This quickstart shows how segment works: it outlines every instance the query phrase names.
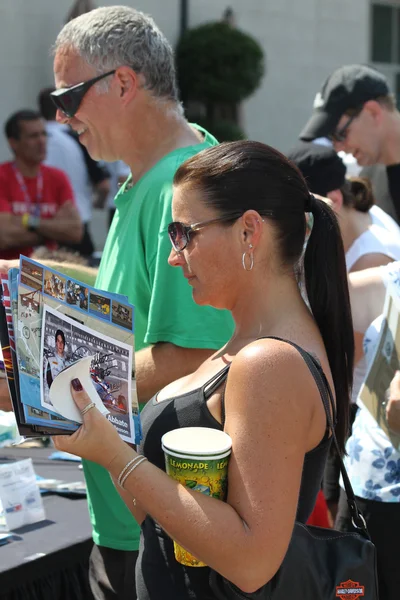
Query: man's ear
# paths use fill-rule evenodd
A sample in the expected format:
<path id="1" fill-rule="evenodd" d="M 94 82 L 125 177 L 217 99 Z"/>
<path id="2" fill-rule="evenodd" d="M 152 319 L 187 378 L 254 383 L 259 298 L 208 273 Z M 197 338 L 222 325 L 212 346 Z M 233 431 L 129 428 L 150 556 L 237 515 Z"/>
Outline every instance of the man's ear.
<path id="1" fill-rule="evenodd" d="M 327 197 L 330 201 L 330 205 L 332 209 L 333 209 L 335 213 L 339 213 L 343 205 L 343 195 L 340 189 L 336 189 L 327 193 Z"/>
<path id="2" fill-rule="evenodd" d="M 118 68 L 116 72 L 116 76 L 119 84 L 120 96 L 124 98 L 124 102 L 127 103 L 134 98 L 137 92 L 139 85 L 138 77 L 136 73 L 129 67 L 124 66 Z"/>
<path id="3" fill-rule="evenodd" d="M 384 108 L 380 103 L 375 100 L 368 100 L 364 105 L 363 110 L 365 110 L 374 121 L 380 124 L 382 120 L 384 115 Z"/>

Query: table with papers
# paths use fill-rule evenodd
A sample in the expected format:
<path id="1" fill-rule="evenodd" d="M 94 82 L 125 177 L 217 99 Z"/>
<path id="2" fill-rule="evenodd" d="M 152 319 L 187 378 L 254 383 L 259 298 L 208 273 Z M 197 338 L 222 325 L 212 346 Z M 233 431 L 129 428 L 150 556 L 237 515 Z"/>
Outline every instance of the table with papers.
<path id="1" fill-rule="evenodd" d="M 46 520 L 20 528 L 14 532 L 12 539 L 0 547 L 0 600 L 92 600 L 88 579 L 88 560 L 93 543 L 91 539 L 91 531 L 86 498 L 72 493 L 66 496 L 51 493 L 43 496 Z M 0 463 L 16 460 L 32 458 L 36 474 L 42 477 L 70 482 L 84 481 L 83 473 L 77 462 L 58 460 L 49 460 L 49 456 L 54 452 L 54 448 L 14 448 L 0 448 Z"/>

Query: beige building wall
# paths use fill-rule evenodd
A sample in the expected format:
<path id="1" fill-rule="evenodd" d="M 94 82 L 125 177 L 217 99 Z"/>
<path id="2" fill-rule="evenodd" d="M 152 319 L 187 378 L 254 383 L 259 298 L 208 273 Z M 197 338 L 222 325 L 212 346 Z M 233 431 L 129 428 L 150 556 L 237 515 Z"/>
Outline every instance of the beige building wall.
<path id="1" fill-rule="evenodd" d="M 189 0 L 189 28 L 208 21 L 220 19 L 228 5 L 233 9 L 237 27 L 254 36 L 261 44 L 266 55 L 266 74 L 261 87 L 244 105 L 242 110 L 243 124 L 249 138 L 260 140 L 285 151 L 294 143 L 309 115 L 315 94 L 327 75 L 339 65 L 351 62 L 367 62 L 369 58 L 369 0 Z M 37 95 L 40 89 L 53 83 L 51 47 L 74 0 L 0 0 L 0 79 L 2 83 L 0 98 L 0 124 L 17 109 L 35 107 Z M 151 14 L 174 46 L 177 42 L 180 26 L 180 0 L 121 0 L 121 2 Z M 98 249 L 102 247 L 106 233 L 106 218 L 104 212 L 95 211 L 92 227 Z M 0 134 L 0 163 L 10 157 L 4 136 Z M 119 4 L 118 0 L 97 0 L 98 5 Z"/>
<path id="2" fill-rule="evenodd" d="M 189 27 L 208 21 L 220 19 L 223 12 L 228 5 L 234 10 L 237 26 L 255 37 L 261 44 L 266 54 L 266 74 L 262 86 L 243 108 L 243 121 L 248 136 L 285 150 L 292 144 L 309 114 L 315 93 L 328 73 L 341 64 L 352 62 L 367 62 L 369 46 L 369 0 L 189 0 Z M 0 78 L 2 85 L 0 100 L 0 117 L 2 124 L 11 112 L 20 108 L 35 106 L 37 92 L 44 86 L 52 84 L 52 61 L 49 50 L 72 4 L 72 0 L 1 0 L 0 5 Z M 151 14 L 172 43 L 176 43 L 179 33 L 180 0 L 121 0 L 126 3 Z M 9 154 L 5 140 L 0 135 L 0 160 L 5 160 Z M 101 5 L 115 4 L 112 0 L 102 0 Z"/>
<path id="3" fill-rule="evenodd" d="M 293 144 L 310 113 L 315 94 L 328 74 L 342 64 L 368 61 L 369 35 L 369 0 L 230 0 L 229 4 L 233 9 L 238 27 L 254 36 L 261 44 L 266 55 L 266 74 L 261 87 L 245 104 L 243 112 L 245 129 L 250 138 L 257 139 L 285 151 Z M 219 19 L 227 3 L 220 0 L 201 0 L 191 2 L 190 18 L 192 26 L 208 19 Z"/>

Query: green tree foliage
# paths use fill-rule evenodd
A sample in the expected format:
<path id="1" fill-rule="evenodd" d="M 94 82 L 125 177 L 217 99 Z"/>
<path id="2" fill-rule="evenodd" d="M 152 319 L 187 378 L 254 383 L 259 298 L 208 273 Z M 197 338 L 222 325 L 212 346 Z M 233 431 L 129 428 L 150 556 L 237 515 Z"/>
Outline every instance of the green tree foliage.
<path id="1" fill-rule="evenodd" d="M 212 22 L 187 31 L 179 41 L 176 52 L 177 69 L 182 98 L 184 101 L 191 100 L 199 100 L 206 104 L 213 103 L 240 103 L 254 92 L 259 85 L 264 73 L 264 57 L 262 48 L 252 37 L 224 22 Z"/>

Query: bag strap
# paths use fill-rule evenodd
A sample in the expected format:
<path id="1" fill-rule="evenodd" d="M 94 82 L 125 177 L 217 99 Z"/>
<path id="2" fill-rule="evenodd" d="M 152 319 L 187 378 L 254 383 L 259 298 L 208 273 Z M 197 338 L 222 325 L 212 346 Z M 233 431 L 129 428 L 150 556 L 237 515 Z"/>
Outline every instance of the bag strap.
<path id="1" fill-rule="evenodd" d="M 357 506 L 354 492 L 343 461 L 341 455 L 329 406 L 329 400 L 332 406 L 336 406 L 335 405 L 330 385 L 322 368 L 318 360 L 299 346 L 293 342 L 275 337 L 269 339 L 276 339 L 287 343 L 294 347 L 301 355 L 308 367 L 318 387 L 324 407 L 329 428 L 336 448 L 340 469 L 347 498 L 347 501 L 352 519 L 353 525 L 364 533 L 370 539 L 365 520 Z"/>
<path id="2" fill-rule="evenodd" d="M 295 343 L 291 341 L 274 336 L 267 336 L 259 339 L 273 339 L 284 342 L 292 346 L 299 352 L 309 369 L 317 385 L 322 400 L 326 415 L 327 422 L 335 445 L 338 457 L 340 469 L 342 476 L 352 521 L 354 526 L 363 533 L 366 538 L 370 539 L 365 520 L 362 514 L 358 509 L 353 489 L 341 456 L 339 445 L 336 437 L 334 425 L 329 405 L 333 406 L 332 409 L 334 416 L 336 413 L 335 404 L 330 385 L 322 368 L 318 360 Z M 223 391 L 222 398 L 222 424 L 224 427 L 225 415 L 225 400 Z"/>

